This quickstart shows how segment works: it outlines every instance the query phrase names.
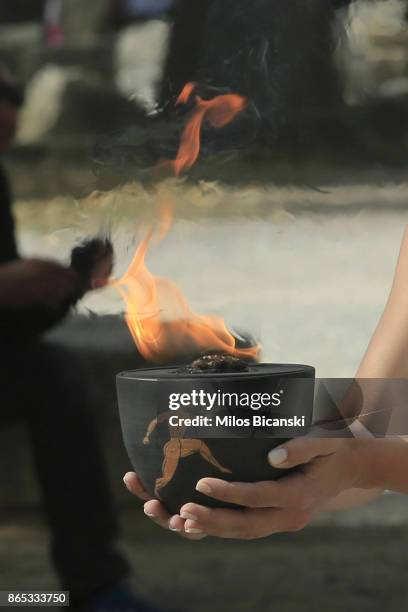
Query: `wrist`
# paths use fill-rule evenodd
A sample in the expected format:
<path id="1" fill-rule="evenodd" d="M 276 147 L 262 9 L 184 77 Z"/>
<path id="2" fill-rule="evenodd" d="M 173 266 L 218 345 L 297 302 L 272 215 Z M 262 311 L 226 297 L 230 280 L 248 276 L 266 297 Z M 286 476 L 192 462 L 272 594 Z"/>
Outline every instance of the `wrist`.
<path id="1" fill-rule="evenodd" d="M 387 462 L 384 456 L 383 440 L 375 439 L 355 439 L 350 442 L 354 451 L 353 454 L 353 466 L 356 471 L 357 479 L 354 485 L 357 488 L 365 490 L 376 489 L 385 489 L 386 473 Z"/>
<path id="2" fill-rule="evenodd" d="M 360 461 L 360 476 L 359 487 L 363 489 L 375 489 L 392 490 L 407 493 L 408 489 L 406 473 L 408 469 L 408 444 L 399 438 L 389 438 L 389 439 L 355 440 L 359 447 L 357 461 Z"/>

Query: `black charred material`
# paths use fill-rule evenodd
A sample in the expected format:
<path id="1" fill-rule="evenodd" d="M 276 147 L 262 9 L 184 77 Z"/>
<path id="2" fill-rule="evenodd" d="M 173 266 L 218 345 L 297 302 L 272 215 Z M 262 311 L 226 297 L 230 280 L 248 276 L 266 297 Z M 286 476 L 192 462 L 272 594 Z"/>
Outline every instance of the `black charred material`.
<path id="1" fill-rule="evenodd" d="M 187 372 L 194 374 L 202 372 L 215 373 L 240 372 L 250 371 L 249 365 L 244 361 L 231 355 L 223 354 L 208 354 L 210 355 L 205 355 L 191 363 L 191 365 L 186 368 Z"/>

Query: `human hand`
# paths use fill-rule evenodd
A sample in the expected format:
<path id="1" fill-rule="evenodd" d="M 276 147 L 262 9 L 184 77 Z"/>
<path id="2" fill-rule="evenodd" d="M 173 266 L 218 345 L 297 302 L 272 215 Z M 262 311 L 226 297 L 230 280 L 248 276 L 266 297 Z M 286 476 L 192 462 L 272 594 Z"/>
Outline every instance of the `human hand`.
<path id="1" fill-rule="evenodd" d="M 269 455 L 269 462 L 276 468 L 286 469 L 298 466 L 298 470 L 276 481 L 249 483 L 228 482 L 213 478 L 204 478 L 197 483 L 197 490 L 218 500 L 241 505 L 244 509 L 213 509 L 192 503 L 185 504 L 180 511 L 180 517 L 185 520 L 184 527 L 186 532 L 225 538 L 244 539 L 248 540 L 262 538 L 276 533 L 297 531 L 305 527 L 311 520 L 314 514 L 324 508 L 328 501 L 351 489 L 368 489 L 375 488 L 376 484 L 370 480 L 370 469 L 375 469 L 373 461 L 376 453 L 375 440 L 297 438 L 274 450 Z"/>
<path id="2" fill-rule="evenodd" d="M 193 530 L 188 532 L 185 527 L 186 520 L 179 515 L 171 516 L 159 501 L 152 498 L 145 490 L 137 475 L 132 472 L 125 474 L 124 481 L 125 485 L 130 492 L 144 502 L 144 512 L 152 521 L 161 527 L 177 533 L 183 537 L 190 540 L 202 540 L 206 535 L 202 533 L 196 534 Z"/>
<path id="3" fill-rule="evenodd" d="M 85 241 L 73 249 L 71 255 L 71 269 L 76 272 L 81 282 L 81 295 L 88 291 L 102 288 L 109 284 L 109 280 L 113 270 L 114 260 L 114 255 L 113 246 L 109 239 L 96 237 Z"/>
<path id="4" fill-rule="evenodd" d="M 21 308 L 35 306 L 43 306 L 53 308 L 73 298 L 76 292 L 78 279 L 76 273 L 72 270 L 52 261 L 35 259 L 17 260 L 0 266 L 0 305 Z"/>

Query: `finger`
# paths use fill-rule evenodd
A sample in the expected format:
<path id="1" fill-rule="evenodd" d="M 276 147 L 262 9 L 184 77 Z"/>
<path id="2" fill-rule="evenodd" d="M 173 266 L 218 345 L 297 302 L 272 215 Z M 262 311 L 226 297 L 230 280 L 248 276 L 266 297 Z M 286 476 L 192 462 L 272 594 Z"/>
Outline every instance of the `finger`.
<path id="1" fill-rule="evenodd" d="M 151 500 L 144 504 L 144 513 L 155 523 L 161 527 L 165 529 L 169 529 L 169 523 L 171 516 L 164 507 L 158 500 Z"/>
<path id="2" fill-rule="evenodd" d="M 327 456 L 335 452 L 338 448 L 340 440 L 334 439 L 311 438 L 307 437 L 301 437 L 292 440 L 287 443 L 272 450 L 268 455 L 268 461 L 272 467 L 278 468 L 287 469 L 308 463 L 318 457 Z"/>
<path id="3" fill-rule="evenodd" d="M 258 539 L 275 533 L 296 531 L 304 528 L 310 519 L 310 515 L 304 512 L 296 511 L 286 511 L 274 509 L 248 509 L 238 510 L 212 509 L 194 504 L 186 504 L 181 511 L 181 515 L 188 514 L 194 516 L 195 520 L 187 519 L 185 525 L 186 531 L 195 530 L 195 534 L 199 532 L 215 537 L 248 540 Z"/>
<path id="4" fill-rule="evenodd" d="M 221 501 L 234 504 L 248 508 L 296 508 L 307 507 L 313 503 L 311 486 L 307 474 L 292 474 L 278 481 L 266 481 L 254 483 L 227 482 L 219 479 L 207 478 L 200 480 L 195 488 L 200 492 Z"/>
<path id="5" fill-rule="evenodd" d="M 171 518 L 169 524 L 169 528 L 173 531 L 177 532 L 181 536 L 186 539 L 193 541 L 198 541 L 203 539 L 208 536 L 201 531 L 203 530 L 197 530 L 191 529 L 186 530 L 185 527 L 186 521 L 179 516 L 181 515 L 176 515 Z"/>
<path id="6" fill-rule="evenodd" d="M 145 504 L 144 509 L 145 514 L 157 525 L 165 529 L 169 529 L 178 533 L 184 538 L 191 540 L 199 540 L 206 536 L 202 533 L 187 533 L 184 528 L 185 522 L 179 515 L 171 516 L 164 507 L 158 500 L 151 500 Z"/>
<path id="7" fill-rule="evenodd" d="M 148 501 L 152 498 L 145 489 L 139 478 L 136 473 L 132 472 L 128 472 L 123 479 L 125 485 L 129 491 L 131 493 L 136 496 L 143 501 Z"/>
<path id="8" fill-rule="evenodd" d="M 180 517 L 180 515 L 175 515 L 170 518 L 169 523 L 168 525 L 170 530 L 182 534 L 184 533 L 185 520 Z"/>

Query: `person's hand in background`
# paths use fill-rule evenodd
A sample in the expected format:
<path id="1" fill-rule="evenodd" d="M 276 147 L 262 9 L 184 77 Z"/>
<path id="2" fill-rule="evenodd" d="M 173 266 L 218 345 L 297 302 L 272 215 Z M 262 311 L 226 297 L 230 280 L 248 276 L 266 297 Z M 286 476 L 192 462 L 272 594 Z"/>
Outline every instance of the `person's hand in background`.
<path id="1" fill-rule="evenodd" d="M 78 280 L 76 273 L 72 270 L 52 261 L 36 259 L 27 259 L 25 260 L 17 260 L 0 266 L 0 306 L 25 309 L 25 307 L 40 306 L 54 308 L 71 299 L 75 296 Z"/>

